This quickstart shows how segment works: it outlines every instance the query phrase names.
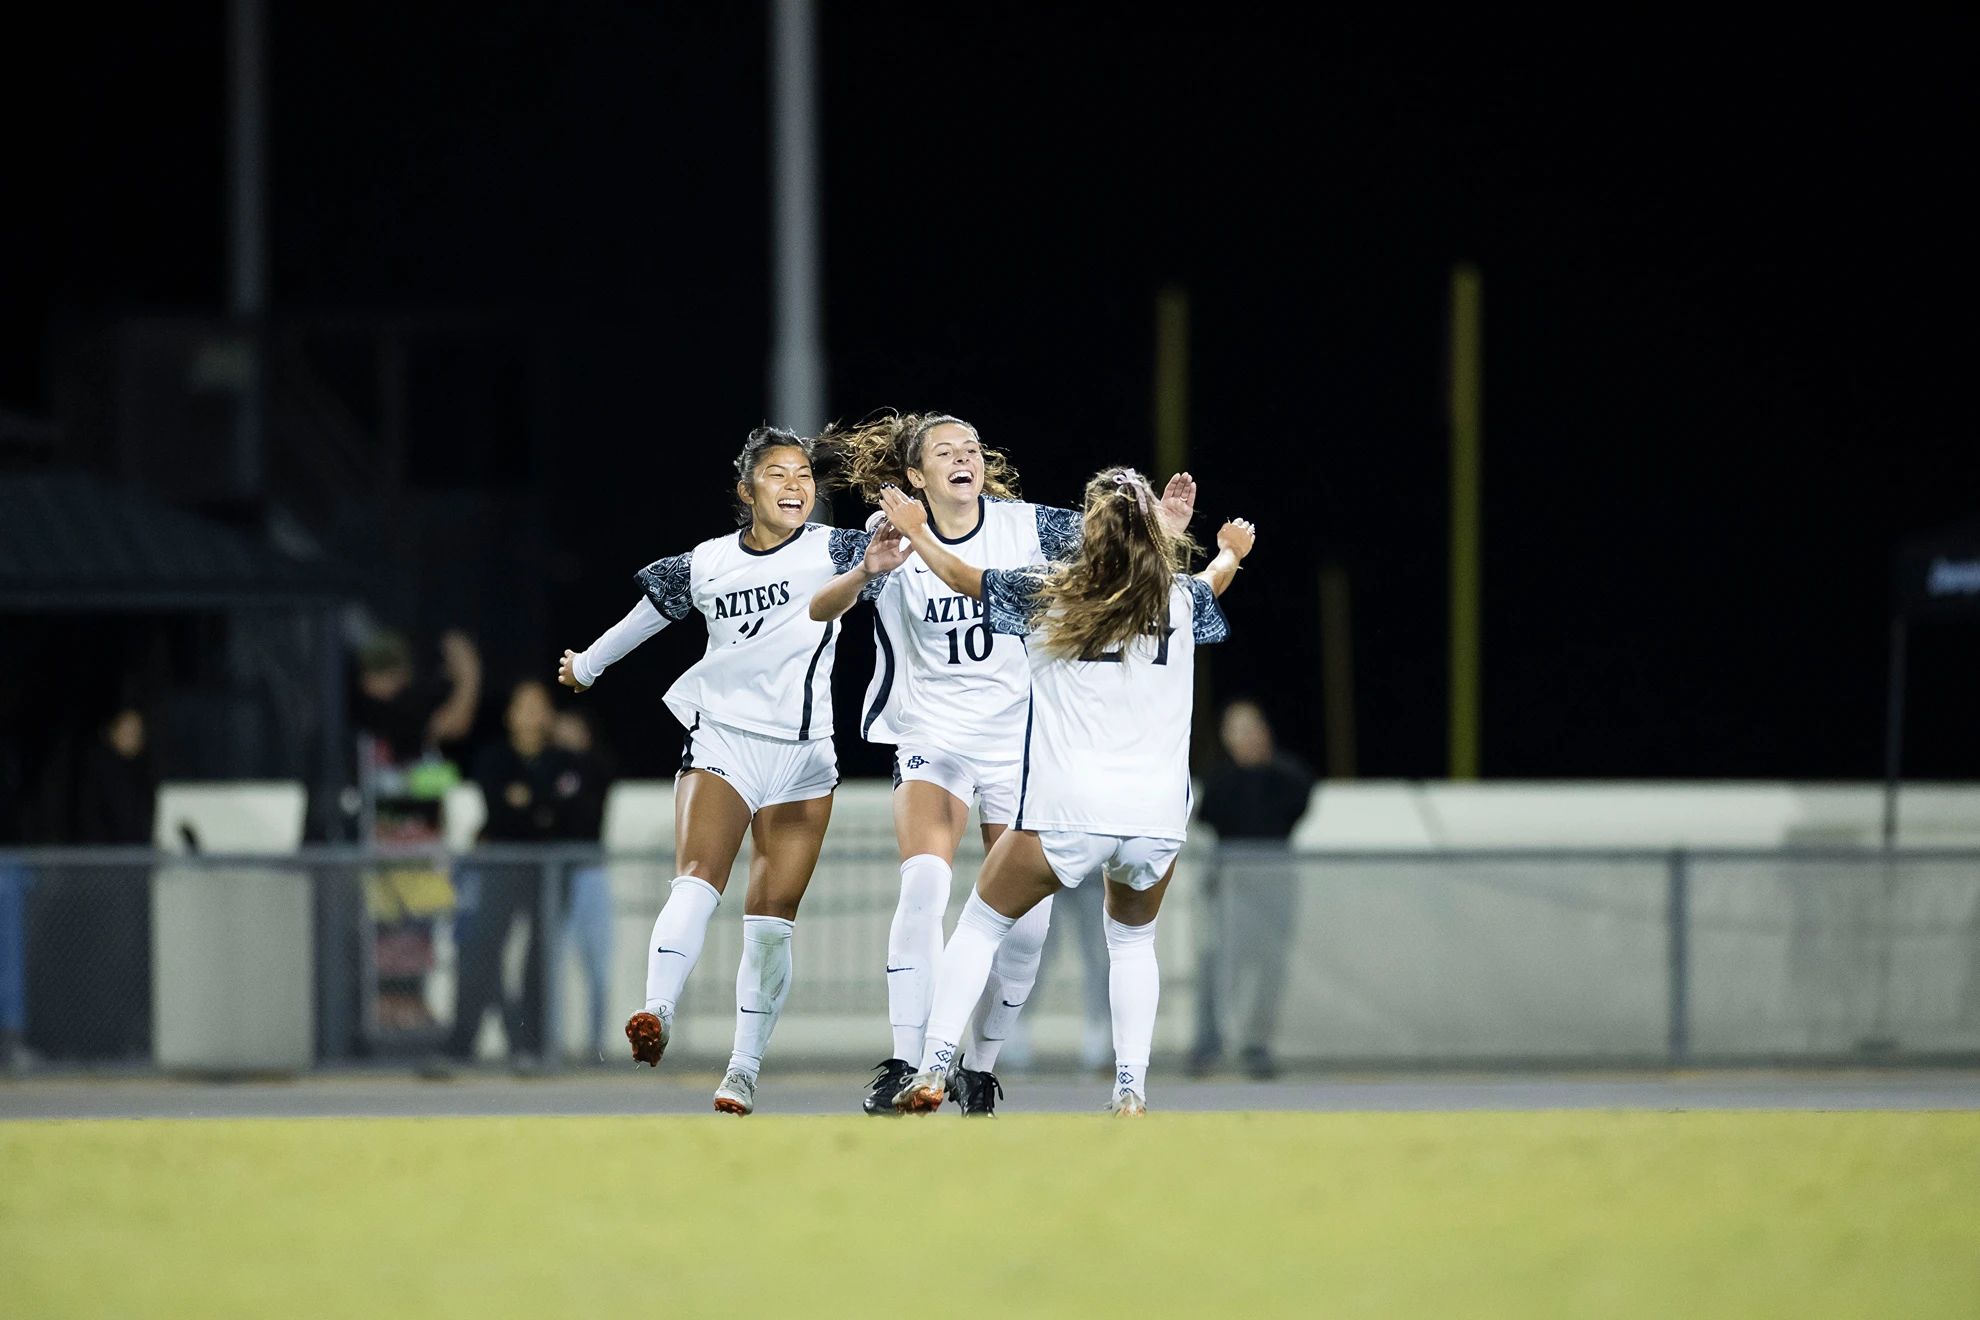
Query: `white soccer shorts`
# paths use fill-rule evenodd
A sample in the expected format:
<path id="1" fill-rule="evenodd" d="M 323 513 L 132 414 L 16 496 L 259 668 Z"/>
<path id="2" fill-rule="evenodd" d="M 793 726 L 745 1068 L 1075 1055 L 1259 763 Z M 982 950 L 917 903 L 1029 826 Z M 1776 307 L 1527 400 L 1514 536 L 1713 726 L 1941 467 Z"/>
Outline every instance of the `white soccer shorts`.
<path id="1" fill-rule="evenodd" d="M 920 781 L 933 783 L 966 804 L 977 799 L 981 823 L 1008 825 L 1015 819 L 1022 768 L 1021 762 L 987 762 L 932 747 L 903 744 L 897 748 L 894 761 L 894 785 L 897 789 L 905 781 Z"/>
<path id="2" fill-rule="evenodd" d="M 772 738 L 713 722 L 698 715 L 693 726 L 685 730 L 681 774 L 694 769 L 720 776 L 736 790 L 752 813 L 769 806 L 824 797 L 832 792 L 838 781 L 835 747 L 831 737 L 798 742 Z"/>
<path id="3" fill-rule="evenodd" d="M 1073 889 L 1096 874 L 1137 891 L 1150 889 L 1164 878 L 1183 845 L 1181 840 L 1148 838 L 1061 831 L 1041 831 L 1037 834 L 1049 865 L 1063 885 Z"/>

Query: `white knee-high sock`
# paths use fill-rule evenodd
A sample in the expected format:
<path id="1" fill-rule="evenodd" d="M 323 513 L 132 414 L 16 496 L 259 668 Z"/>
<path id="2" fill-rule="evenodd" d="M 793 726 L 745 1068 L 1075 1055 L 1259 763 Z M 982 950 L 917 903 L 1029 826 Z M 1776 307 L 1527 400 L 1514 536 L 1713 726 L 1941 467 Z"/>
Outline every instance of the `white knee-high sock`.
<path id="1" fill-rule="evenodd" d="M 702 952 L 707 926 L 720 901 L 720 894 L 707 882 L 691 875 L 674 878 L 669 899 L 657 917 L 649 943 L 646 1010 L 671 1016 L 686 980 Z"/>
<path id="2" fill-rule="evenodd" d="M 972 1070 L 992 1072 L 1004 1040 L 1009 1036 L 1038 976 L 1053 901 L 1049 896 L 1018 919 L 1003 940 L 991 964 L 989 979 L 976 1009 L 963 1061 Z"/>
<path id="3" fill-rule="evenodd" d="M 981 995 L 998 947 L 1015 921 L 996 912 L 973 891 L 958 919 L 955 931 L 944 950 L 931 1004 L 927 1033 L 920 1061 L 921 1070 L 939 1069 L 947 1072 L 952 1066 L 972 1007 Z"/>
<path id="4" fill-rule="evenodd" d="M 753 1080 L 760 1071 L 763 1055 L 790 990 L 792 962 L 791 950 L 793 922 L 776 916 L 744 916 L 744 949 L 737 976 L 737 1011 L 734 1049 L 728 1067 L 743 1069 Z"/>
<path id="5" fill-rule="evenodd" d="M 1117 1091 L 1130 1090 L 1146 1098 L 1146 1080 L 1159 997 L 1159 974 L 1155 944 L 1155 919 L 1142 926 L 1126 926 L 1107 916 L 1103 923 L 1110 959 L 1109 988 L 1117 1066 Z"/>
<path id="6" fill-rule="evenodd" d="M 950 894 L 953 871 L 948 863 L 933 854 L 918 854 L 905 860 L 900 867 L 901 886 L 898 904 L 890 927 L 886 966 L 890 1022 L 894 1040 L 894 1057 L 910 1061 L 918 1058 L 927 1026 L 929 1010 L 942 948 L 942 922 Z"/>

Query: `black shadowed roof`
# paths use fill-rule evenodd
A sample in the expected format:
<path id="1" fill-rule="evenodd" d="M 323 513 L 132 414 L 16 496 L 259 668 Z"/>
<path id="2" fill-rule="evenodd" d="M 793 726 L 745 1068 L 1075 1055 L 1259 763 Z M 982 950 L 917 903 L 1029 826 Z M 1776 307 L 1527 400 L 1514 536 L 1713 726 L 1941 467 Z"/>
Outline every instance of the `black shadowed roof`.
<path id="1" fill-rule="evenodd" d="M 0 610 L 173 610 L 325 600 L 352 594 L 336 573 L 325 564 L 288 559 L 244 532 L 191 514 L 80 472 L 0 474 Z"/>

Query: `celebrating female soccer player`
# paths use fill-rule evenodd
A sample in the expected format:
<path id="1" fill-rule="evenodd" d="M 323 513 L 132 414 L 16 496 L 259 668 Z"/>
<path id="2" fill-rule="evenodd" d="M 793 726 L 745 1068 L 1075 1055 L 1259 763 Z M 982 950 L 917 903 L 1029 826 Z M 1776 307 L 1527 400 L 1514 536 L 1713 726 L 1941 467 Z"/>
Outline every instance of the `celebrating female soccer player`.
<path id="1" fill-rule="evenodd" d="M 949 900 L 953 860 L 975 798 L 987 849 L 1012 821 L 1017 803 L 1029 676 L 1022 645 L 997 645 L 980 601 L 951 588 L 913 557 L 889 574 L 871 552 L 865 562 L 818 590 L 810 605 L 813 620 L 837 619 L 860 597 L 877 593 L 876 664 L 860 723 L 863 738 L 894 745 L 894 816 L 902 864 L 900 897 L 889 935 L 886 970 L 895 1057 L 882 1062 L 863 1106 L 868 1114 L 887 1114 L 920 1055 L 942 942 L 942 919 Z M 928 535 L 947 555 L 975 569 L 1016 569 L 1068 558 L 1079 548 L 1080 514 L 1018 501 L 1015 474 L 1002 454 L 985 446 L 971 425 L 945 414 L 891 416 L 825 437 L 847 464 L 849 482 L 877 504 L 886 488 L 907 493 L 923 512 Z M 1034 906 L 998 950 L 964 1055 L 951 1072 L 951 1086 L 965 1114 L 994 1113 L 996 1056 L 1035 980 L 1050 915 L 1049 899 Z M 1181 532 L 1193 512 L 1194 483 L 1183 473 L 1172 479 L 1158 515 Z M 882 526 L 874 547 L 898 542 L 898 534 Z"/>
<path id="2" fill-rule="evenodd" d="M 637 574 L 645 598 L 582 654 L 563 653 L 558 680 L 583 692 L 614 662 L 669 624 L 698 611 L 707 619 L 708 649 L 667 691 L 665 702 L 687 731 L 676 795 L 677 877 L 654 928 L 649 955 L 646 1007 L 625 1024 L 635 1060 L 656 1066 L 671 1036 L 676 1002 L 702 948 L 707 925 L 725 888 L 745 831 L 753 838 L 752 862 L 744 904 L 744 952 L 738 973 L 735 1049 L 713 1102 L 717 1111 L 750 1114 L 762 1057 L 790 987 L 792 925 L 820 851 L 837 779 L 830 686 L 836 627 L 808 617 L 812 592 L 863 559 L 882 572 L 904 557 L 895 541 L 869 549 L 868 533 L 807 523 L 817 496 L 813 442 L 773 427 L 754 430 L 735 462 L 738 533 L 705 541 L 687 553 L 657 561 Z"/>
<path id="3" fill-rule="evenodd" d="M 882 511 L 934 574 L 954 590 L 981 603 L 990 632 L 1026 638 L 1031 700 L 1014 826 L 995 843 L 941 960 L 918 1072 L 902 1086 L 894 1102 L 901 1111 L 930 1112 L 944 1100 L 964 1025 L 1001 943 L 1018 920 L 1061 888 L 1104 878 L 1117 1077 L 1112 1110 L 1123 1117 L 1143 1114 L 1159 984 L 1154 943 L 1156 915 L 1185 835 L 1189 804 L 1188 749 L 1193 697 L 1193 647 L 1222 640 L 1227 629 L 1217 601 L 1253 544 L 1253 527 L 1242 519 L 1227 523 L 1218 534 L 1219 553 L 1201 574 L 1185 576 L 1191 541 L 1163 525 L 1153 491 L 1132 468 L 1100 472 L 1087 487 L 1080 552 L 1070 564 L 1019 570 L 978 569 L 948 551 L 933 533 L 920 506 L 891 489 L 883 494 Z"/>

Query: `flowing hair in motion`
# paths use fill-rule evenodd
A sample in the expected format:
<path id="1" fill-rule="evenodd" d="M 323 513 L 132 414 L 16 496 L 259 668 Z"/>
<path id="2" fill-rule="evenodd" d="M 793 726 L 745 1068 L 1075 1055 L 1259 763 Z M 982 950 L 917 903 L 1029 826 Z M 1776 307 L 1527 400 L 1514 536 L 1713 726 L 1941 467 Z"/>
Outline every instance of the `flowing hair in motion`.
<path id="1" fill-rule="evenodd" d="M 1197 546 L 1187 533 L 1170 534 L 1159 521 L 1159 502 L 1147 479 L 1130 467 L 1106 468 L 1089 481 L 1085 492 L 1082 543 L 1076 559 L 1052 568 L 1040 588 L 1040 643 L 1050 655 L 1091 660 L 1162 632 L 1168 625 L 1168 607 L 1175 574 L 1186 571 Z"/>
<path id="2" fill-rule="evenodd" d="M 908 479 L 907 468 L 920 468 L 925 443 L 931 430 L 945 424 L 960 426 L 977 439 L 983 455 L 985 492 L 993 496 L 1013 499 L 1018 497 L 1017 476 L 1004 454 L 983 444 L 974 427 L 954 416 L 934 413 L 898 414 L 886 410 L 850 427 L 830 426 L 819 438 L 820 449 L 829 449 L 846 486 L 858 490 L 866 502 L 878 504 L 882 485 L 891 484 L 909 495 L 927 500 L 926 491 L 917 490 Z"/>

